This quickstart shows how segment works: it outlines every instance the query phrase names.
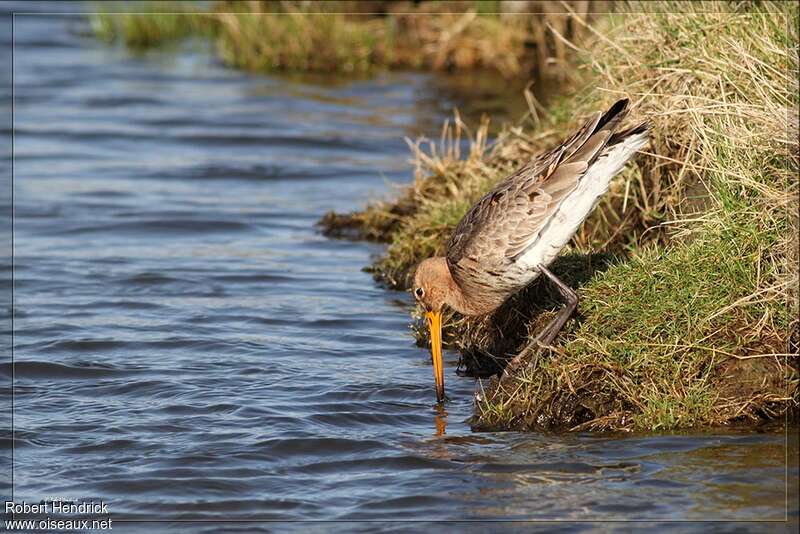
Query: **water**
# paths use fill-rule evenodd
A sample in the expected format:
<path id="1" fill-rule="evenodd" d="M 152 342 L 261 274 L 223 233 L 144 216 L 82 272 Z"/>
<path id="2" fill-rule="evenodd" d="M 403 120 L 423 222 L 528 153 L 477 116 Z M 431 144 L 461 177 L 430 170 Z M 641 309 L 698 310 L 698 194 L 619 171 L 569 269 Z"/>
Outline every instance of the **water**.
<path id="1" fill-rule="evenodd" d="M 420 74 L 388 74 L 358 82 L 323 83 L 249 75 L 225 69 L 203 51 L 155 52 L 138 57 L 81 36 L 80 17 L 20 16 L 16 20 L 15 345 L 14 494 L 17 501 L 59 496 L 106 500 L 118 528 L 136 531 L 163 527 L 124 519 L 392 520 L 425 519 L 602 520 L 783 520 L 787 512 L 786 479 L 799 473 L 785 459 L 797 455 L 797 441 L 780 433 L 709 433 L 663 436 L 558 435 L 470 432 L 472 379 L 455 376 L 456 354 L 446 354 L 449 403 L 443 412 L 435 408 L 429 353 L 415 346 L 408 328 L 410 296 L 378 288 L 361 269 L 381 247 L 324 238 L 313 225 L 326 210 L 349 210 L 390 191 L 384 180 L 405 181 L 411 176 L 403 135 L 435 134 L 457 98 L 440 79 Z M 216 532 L 220 524 L 179 523 L 175 529 Z M 360 529 L 412 529 L 414 525 L 369 523 Z M 796 490 L 790 487 L 789 515 L 797 519 Z M 276 527 L 264 522 L 240 524 L 241 531 Z M 3 377 L 10 379 L 11 364 L 2 364 Z"/>

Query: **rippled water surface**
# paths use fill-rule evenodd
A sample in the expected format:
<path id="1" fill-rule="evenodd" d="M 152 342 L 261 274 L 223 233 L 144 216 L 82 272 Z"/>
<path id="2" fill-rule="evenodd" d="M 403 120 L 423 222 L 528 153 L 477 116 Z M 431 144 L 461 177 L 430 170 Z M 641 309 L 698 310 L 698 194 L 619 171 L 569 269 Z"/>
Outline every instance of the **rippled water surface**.
<path id="1" fill-rule="evenodd" d="M 446 413 L 435 411 L 429 353 L 415 345 L 408 329 L 410 297 L 377 287 L 362 269 L 380 246 L 328 239 L 316 232 L 314 224 L 326 210 L 351 210 L 390 190 L 385 181 L 408 181 L 411 175 L 404 136 L 433 135 L 459 98 L 442 79 L 420 74 L 386 74 L 360 81 L 292 80 L 245 74 L 227 69 L 195 47 L 135 56 L 80 35 L 87 28 L 82 18 L 40 15 L 16 17 L 15 344 L 15 497 L 36 501 L 50 495 L 105 499 L 117 519 L 535 519 L 783 519 L 786 513 L 786 457 L 797 455 L 796 439 L 787 447 L 782 433 L 713 433 L 666 436 L 621 436 L 472 433 L 468 425 L 474 381 L 455 375 L 456 354 L 448 354 Z M 217 531 L 220 525 L 182 523 L 186 531 Z M 404 529 L 409 525 L 360 523 L 362 529 Z M 118 523 L 115 528 L 159 530 L 151 524 Z M 789 516 L 797 516 L 796 494 L 790 491 Z M 248 523 L 240 531 L 276 527 L 272 524 Z"/>

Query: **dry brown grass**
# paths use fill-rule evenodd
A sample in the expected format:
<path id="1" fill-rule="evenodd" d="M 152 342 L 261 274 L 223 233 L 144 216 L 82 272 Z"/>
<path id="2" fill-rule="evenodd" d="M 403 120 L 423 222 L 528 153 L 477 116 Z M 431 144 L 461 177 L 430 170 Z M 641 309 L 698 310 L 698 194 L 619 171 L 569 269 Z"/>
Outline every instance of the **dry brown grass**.
<path id="1" fill-rule="evenodd" d="M 447 338 L 464 356 L 464 363 L 475 372 L 496 372 L 510 356 L 525 353 L 525 364 L 500 384 L 488 385 L 477 407 L 476 426 L 484 428 L 670 428 L 769 419 L 797 406 L 797 206 L 797 10 L 783 3 L 757 8 L 730 4 L 676 5 L 661 2 L 652 13 L 631 12 L 594 27 L 585 89 L 551 109 L 535 132 L 510 127 L 490 146 L 474 134 L 471 154 L 460 158 L 448 140 L 458 132 L 452 128 L 435 152 L 427 142 L 414 146 L 418 177 L 404 196 L 406 214 L 387 227 L 390 244 L 386 257 L 376 263 L 376 274 L 394 287 L 404 287 L 418 260 L 441 252 L 447 236 L 471 203 L 509 171 L 580 122 L 577 118 L 624 96 L 632 97 L 636 116 L 649 116 L 655 124 L 652 147 L 613 183 L 609 193 L 572 242 L 570 252 L 554 270 L 580 291 L 580 316 L 548 353 L 530 345 L 532 337 L 556 304 L 539 282 L 486 318 L 451 318 Z M 381 204 L 370 215 L 388 210 Z"/>
<path id="2" fill-rule="evenodd" d="M 393 287 L 404 288 L 418 260 L 442 252 L 447 236 L 472 203 L 502 177 L 575 127 L 582 117 L 625 95 L 633 99 L 634 115 L 651 117 L 655 127 L 651 148 L 614 181 L 608 193 L 553 270 L 579 291 L 579 316 L 547 352 L 531 345 L 532 337 L 558 304 L 540 281 L 513 298 L 489 318 L 450 318 L 446 340 L 463 354 L 465 365 L 475 373 L 495 373 L 514 355 L 523 354 L 523 365 L 500 383 L 488 384 L 476 408 L 476 427 L 526 428 L 659 429 L 771 419 L 798 405 L 797 351 L 798 171 L 797 7 L 792 4 L 740 2 L 629 4 L 625 13 L 594 22 L 580 13 L 498 16 L 490 3 L 468 4 L 456 14 L 427 3 L 411 14 L 409 4 L 381 3 L 386 16 L 319 14 L 299 3 L 229 3 L 210 17 L 212 25 L 189 23 L 179 16 L 165 20 L 155 13 L 121 24 L 103 17 L 94 22 L 99 34 L 146 47 L 201 32 L 217 40 L 224 59 L 248 70 L 339 70 L 359 73 L 392 66 L 443 69 L 488 68 L 508 77 L 553 64 L 563 76 L 576 72 L 572 66 L 583 61 L 582 89 L 543 112 L 533 104 L 530 116 L 489 143 L 485 124 L 470 132 L 456 115 L 436 144 L 423 139 L 411 145 L 417 164 L 415 182 L 393 202 L 384 202 L 346 217 L 327 215 L 328 230 L 342 229 L 390 243 L 386 256 L 375 265 L 375 275 Z M 566 2 L 541 9 L 592 10 L 581 2 Z M 458 153 L 462 135 L 472 139 L 469 154 Z"/>
<path id="3" fill-rule="evenodd" d="M 588 17 L 590 11 L 605 11 L 609 1 L 532 2 L 525 12 L 499 14 L 497 2 L 365 2 L 353 1 L 323 2 L 255 1 L 215 1 L 208 13 L 196 5 L 177 2 L 152 2 L 137 5 L 137 13 L 113 15 L 101 12 L 90 17 L 95 34 L 107 41 L 120 40 L 133 49 L 157 46 L 193 35 L 213 38 L 223 60 L 232 66 L 251 71 L 302 71 L 364 73 L 383 68 L 407 68 L 437 70 L 486 69 L 508 78 L 533 71 L 559 73 L 569 63 L 570 51 L 558 34 L 576 40 L 585 29 L 574 21 L 576 16 Z"/>
<path id="4" fill-rule="evenodd" d="M 643 233 L 630 242 L 630 258 L 597 277 L 582 291 L 582 319 L 551 357 L 538 357 L 479 404 L 479 425 L 560 426 L 575 428 L 668 428 L 770 419 L 798 405 L 797 359 L 788 341 L 797 328 L 797 287 L 796 235 L 798 151 L 797 138 L 797 12 L 780 5 L 767 6 L 777 13 L 731 11 L 728 5 L 700 5 L 694 13 L 638 13 L 615 22 L 593 50 L 593 69 L 602 100 L 628 95 L 656 124 L 650 155 L 640 160 L 640 172 L 624 178 L 596 215 L 611 228 L 632 218 Z M 590 225 L 574 244 L 596 243 L 600 224 Z M 662 235 L 655 243 L 646 237 L 655 231 Z"/>

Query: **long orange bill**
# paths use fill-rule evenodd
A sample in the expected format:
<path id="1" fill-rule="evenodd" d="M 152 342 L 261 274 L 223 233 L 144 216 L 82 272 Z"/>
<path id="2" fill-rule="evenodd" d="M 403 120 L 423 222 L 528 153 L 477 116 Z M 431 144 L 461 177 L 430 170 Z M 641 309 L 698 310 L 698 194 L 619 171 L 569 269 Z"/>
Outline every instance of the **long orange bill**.
<path id="1" fill-rule="evenodd" d="M 442 316 L 440 311 L 428 312 L 425 314 L 428 324 L 430 333 L 432 358 L 434 373 L 437 401 L 441 403 L 444 399 L 444 380 L 442 350 L 441 325 L 441 320 Z"/>

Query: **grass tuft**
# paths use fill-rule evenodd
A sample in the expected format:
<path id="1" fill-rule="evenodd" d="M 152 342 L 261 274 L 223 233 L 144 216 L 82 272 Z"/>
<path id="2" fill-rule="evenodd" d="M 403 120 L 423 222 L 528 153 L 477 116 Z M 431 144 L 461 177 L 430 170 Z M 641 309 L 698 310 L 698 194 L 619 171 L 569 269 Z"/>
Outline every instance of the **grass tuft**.
<path id="1" fill-rule="evenodd" d="M 669 429 L 772 419 L 798 406 L 797 337 L 798 161 L 797 8 L 789 4 L 679 4 L 661 2 L 645 12 L 633 11 L 610 17 L 590 29 L 595 38 L 580 59 L 584 64 L 582 89 L 552 107 L 533 130 L 509 126 L 490 146 L 481 128 L 470 137 L 472 150 L 466 155 L 457 154 L 457 136 L 466 130 L 458 122 L 446 129 L 439 146 L 424 142 L 413 145 L 418 175 L 397 203 L 374 204 L 350 220 L 392 222 L 368 230 L 390 244 L 386 255 L 373 266 L 376 276 L 394 288 L 405 288 L 418 261 L 443 251 L 444 243 L 459 219 L 480 195 L 534 153 L 568 134 L 584 116 L 626 95 L 632 99 L 635 117 L 649 117 L 654 123 L 653 142 L 618 179 L 552 270 L 579 291 L 579 314 L 549 350 L 531 344 L 536 331 L 549 320 L 558 304 L 540 280 L 488 317 L 450 317 L 446 340 L 463 354 L 462 363 L 476 375 L 498 373 L 512 356 L 521 355 L 523 364 L 502 378 L 483 384 L 474 419 L 475 428 Z M 427 342 L 425 328 L 416 329 L 421 345 Z"/>
<path id="2" fill-rule="evenodd" d="M 107 42 L 119 41 L 129 48 L 138 51 L 177 42 L 192 35 L 213 35 L 215 28 L 214 20 L 185 2 L 160 1 L 138 3 L 135 12 L 131 11 L 129 6 L 115 3 L 105 4 L 97 4 L 96 12 L 89 14 L 90 27 L 97 38 Z"/>
<path id="3" fill-rule="evenodd" d="M 184 2 L 150 2 L 137 5 L 137 13 L 120 14 L 102 13 L 89 16 L 95 36 L 106 41 L 118 41 L 135 50 L 162 45 L 193 35 L 213 39 L 221 58 L 232 67 L 258 72 L 295 71 L 365 73 L 387 68 L 445 70 L 486 69 L 510 78 L 534 70 L 544 73 L 559 73 L 559 68 L 566 66 L 570 51 L 550 28 L 571 39 L 584 31 L 572 21 L 575 16 L 586 16 L 591 11 L 604 11 L 607 1 L 594 0 L 590 2 L 552 2 L 538 6 L 543 13 L 499 13 L 498 2 L 424 2 L 420 3 L 339 1 L 332 2 L 216 1 L 207 12 Z"/>

